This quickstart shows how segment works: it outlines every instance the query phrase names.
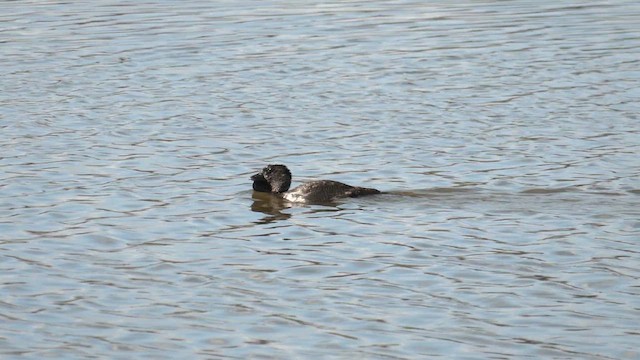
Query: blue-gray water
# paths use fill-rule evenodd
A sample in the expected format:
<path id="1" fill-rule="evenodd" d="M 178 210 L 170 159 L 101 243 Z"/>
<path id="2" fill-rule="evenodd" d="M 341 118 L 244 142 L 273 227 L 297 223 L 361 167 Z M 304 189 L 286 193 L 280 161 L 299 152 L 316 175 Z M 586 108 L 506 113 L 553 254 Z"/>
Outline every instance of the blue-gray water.
<path id="1" fill-rule="evenodd" d="M 299 1 L 135 2 L 101 0 L 84 2 L 24 1 L 0 2 L 0 358 L 299 359 L 325 358 L 400 359 L 435 358 L 486 359 L 640 359 L 640 104 L 640 4 L 636 1 L 474 1 L 456 2 L 369 1 L 315 2 Z M 268 163 L 285 163 L 292 169 L 295 181 L 325 178 L 382 189 L 385 195 L 343 201 L 335 206 L 276 207 L 269 201 L 252 195 L 249 176 Z"/>

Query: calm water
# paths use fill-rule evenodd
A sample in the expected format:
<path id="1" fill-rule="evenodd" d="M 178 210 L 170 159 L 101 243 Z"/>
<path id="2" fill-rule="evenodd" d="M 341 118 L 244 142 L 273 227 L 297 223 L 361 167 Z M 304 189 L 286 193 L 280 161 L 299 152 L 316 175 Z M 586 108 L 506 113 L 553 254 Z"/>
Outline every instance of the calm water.
<path id="1" fill-rule="evenodd" d="M 345 1 L 330 3 L 300 1 L 132 2 L 100 0 L 88 2 L 22 1 L 0 2 L 0 358 L 307 359 L 314 358 L 377 359 L 457 358 L 464 359 L 640 359 L 640 102 L 640 4 L 636 1 L 469 1 L 453 5 L 443 1 Z M 268 163 L 286 163 L 294 173 L 294 181 L 325 178 L 382 189 L 388 194 L 344 201 L 334 206 L 283 207 L 252 194 L 249 176 Z"/>

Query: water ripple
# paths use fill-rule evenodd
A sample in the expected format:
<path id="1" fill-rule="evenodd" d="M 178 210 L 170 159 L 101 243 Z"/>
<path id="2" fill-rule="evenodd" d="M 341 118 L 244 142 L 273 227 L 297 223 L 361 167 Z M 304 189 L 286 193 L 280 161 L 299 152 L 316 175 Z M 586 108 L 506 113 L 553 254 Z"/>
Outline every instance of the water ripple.
<path id="1" fill-rule="evenodd" d="M 588 4 L 512 1 L 465 4 L 354 2 L 289 6 L 276 2 L 155 2 L 130 4 L 106 0 L 88 3 L 26 2 L 4 4 L 0 16 L 3 51 L 0 102 L 0 288 L 0 353 L 3 358 L 301 358 L 365 358 L 470 357 L 623 359 L 638 357 L 638 266 L 640 147 L 637 117 L 640 6 L 627 0 Z M 295 183 L 320 177 L 381 188 L 385 194 L 339 202 L 330 206 L 293 206 L 273 197 L 252 194 L 248 177 L 267 163 L 286 163 L 293 171 Z"/>

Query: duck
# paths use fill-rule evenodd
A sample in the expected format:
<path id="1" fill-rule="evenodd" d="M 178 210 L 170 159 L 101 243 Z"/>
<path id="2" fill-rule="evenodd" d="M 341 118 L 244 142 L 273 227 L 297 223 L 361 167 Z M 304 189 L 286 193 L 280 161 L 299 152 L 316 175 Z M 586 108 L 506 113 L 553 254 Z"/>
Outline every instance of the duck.
<path id="1" fill-rule="evenodd" d="M 329 203 L 342 198 L 350 198 L 378 194 L 382 193 L 378 189 L 353 186 L 341 182 L 330 180 L 319 180 L 306 182 L 290 190 L 292 176 L 290 171 L 285 165 L 279 164 L 270 164 L 262 169 L 261 171 L 250 178 L 253 182 L 253 190 L 262 193 L 270 193 L 282 197 L 284 200 L 295 203 Z"/>

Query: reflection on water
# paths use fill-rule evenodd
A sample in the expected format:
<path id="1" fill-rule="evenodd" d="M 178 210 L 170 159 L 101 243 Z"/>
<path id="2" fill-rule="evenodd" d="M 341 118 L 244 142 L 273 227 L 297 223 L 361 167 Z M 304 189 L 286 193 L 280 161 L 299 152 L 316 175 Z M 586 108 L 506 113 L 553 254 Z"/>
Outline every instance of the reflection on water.
<path id="1" fill-rule="evenodd" d="M 266 223 L 278 220 L 286 220 L 292 216 L 289 214 L 282 213 L 282 209 L 292 206 L 280 197 L 275 195 L 253 191 L 252 197 L 254 201 L 251 206 L 252 211 L 263 213 L 269 215 L 262 220 L 262 222 Z"/>
<path id="2" fill-rule="evenodd" d="M 264 2 L 166 2 L 124 3 L 108 0 L 79 3 L 21 1 L 1 4 L 0 199 L 0 358 L 292 358 L 541 358 L 638 359 L 640 206 L 640 130 L 638 126 L 640 66 L 640 4 L 630 1 L 584 4 L 518 1 L 447 3 L 356 1 L 320 4 Z M 321 205 L 295 206 L 267 194 L 252 194 L 249 176 L 266 163 L 286 163 L 295 175 L 294 184 L 315 178 L 376 187 L 386 193 Z"/>

